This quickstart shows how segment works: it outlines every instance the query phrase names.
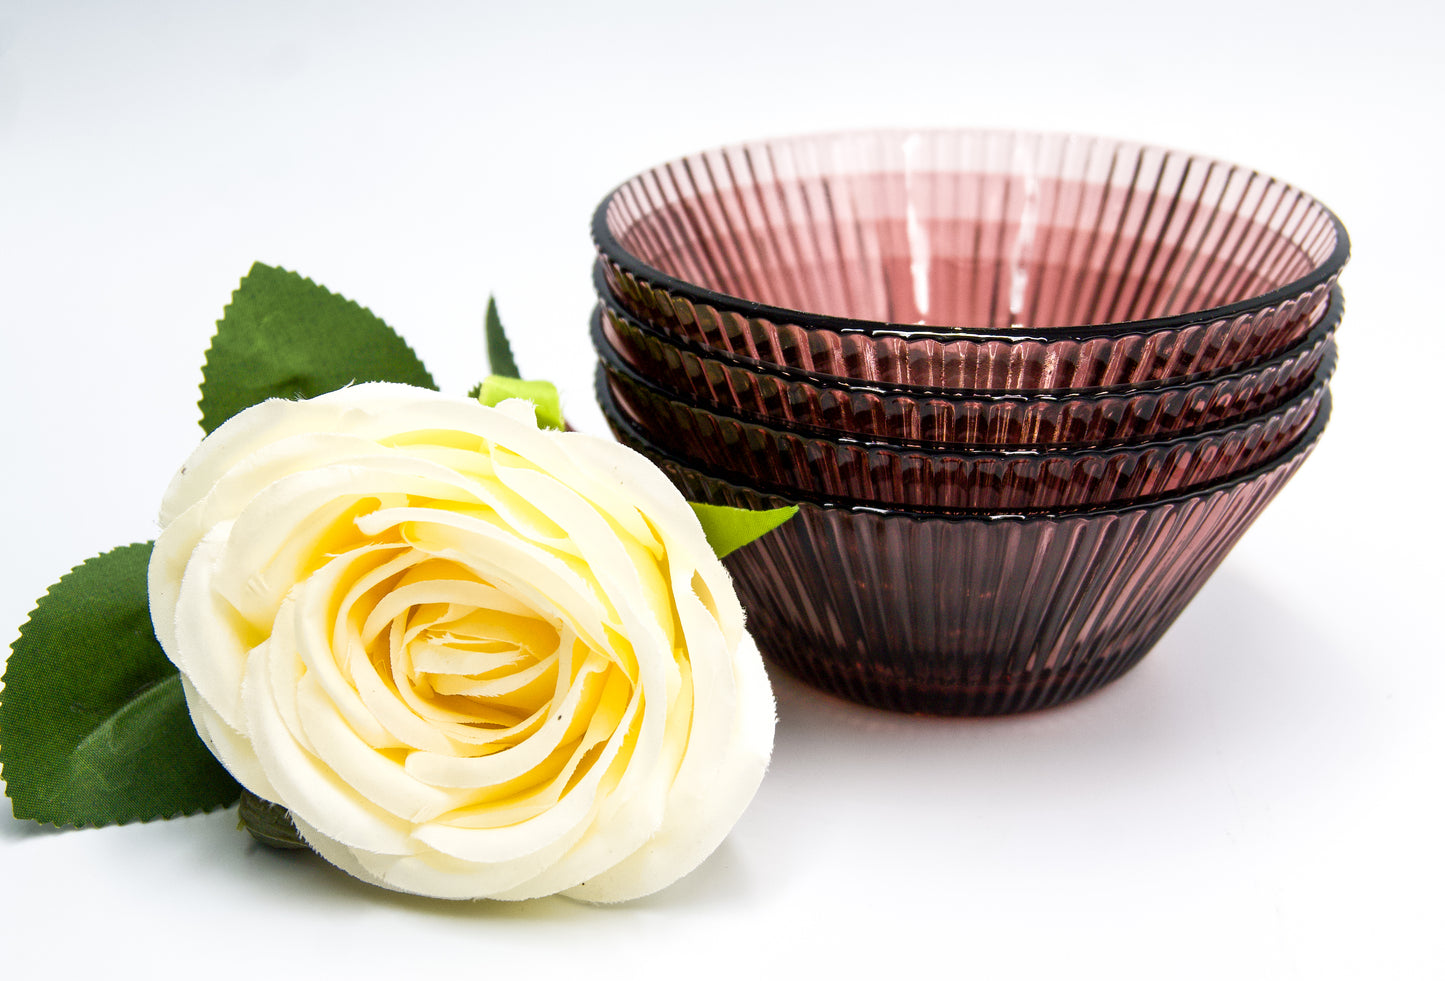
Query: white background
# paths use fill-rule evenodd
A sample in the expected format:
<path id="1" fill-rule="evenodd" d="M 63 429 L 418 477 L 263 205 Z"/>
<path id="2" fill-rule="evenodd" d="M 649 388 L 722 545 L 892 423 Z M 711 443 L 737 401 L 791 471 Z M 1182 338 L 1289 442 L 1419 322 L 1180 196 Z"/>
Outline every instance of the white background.
<path id="1" fill-rule="evenodd" d="M 1438 471 L 1442 240 L 1441 9 L 1431 2 L 1005 3 L 593 3 L 36 2 L 0 6 L 0 423 L 3 446 L 0 636 L 12 641 L 37 595 L 75 563 L 118 544 L 151 538 L 161 489 L 200 436 L 194 404 L 209 333 L 240 276 L 258 259 L 298 270 L 370 307 L 406 335 L 445 389 L 461 393 L 484 372 L 480 320 L 494 291 L 524 372 L 559 382 L 575 426 L 604 432 L 591 396 L 589 217 L 608 189 L 642 168 L 714 144 L 787 133 L 869 125 L 991 125 L 1108 133 L 1244 161 L 1315 193 L 1340 214 L 1354 239 L 1332 421 L 1320 448 L 1141 667 L 1092 697 L 1045 713 L 994 720 L 913 719 L 852 706 L 775 675 L 781 721 L 773 766 L 754 804 L 723 848 L 694 875 L 651 899 L 614 909 L 550 900 L 521 905 L 429 903 L 359 886 L 317 861 L 253 847 L 229 813 L 119 829 L 55 833 L 0 814 L 0 975 L 99 977 L 109 971 L 281 978 L 312 967 L 348 977 L 494 976 L 528 967 L 544 976 L 901 975 L 917 971 L 983 978 L 1420 978 L 1445 976 L 1441 888 L 1445 742 Z"/>

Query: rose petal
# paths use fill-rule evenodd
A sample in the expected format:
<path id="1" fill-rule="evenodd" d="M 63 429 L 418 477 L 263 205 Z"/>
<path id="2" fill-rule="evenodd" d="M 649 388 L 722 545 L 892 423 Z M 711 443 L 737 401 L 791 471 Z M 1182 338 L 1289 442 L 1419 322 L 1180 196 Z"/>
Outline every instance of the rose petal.
<path id="1" fill-rule="evenodd" d="M 186 678 L 187 700 L 203 738 L 248 788 L 289 808 L 302 834 L 323 857 L 364 880 L 430 896 L 517 899 L 560 892 L 602 902 L 642 895 L 677 879 L 713 850 L 751 798 L 767 763 L 774 723 L 770 690 L 756 651 L 745 643 L 741 606 L 688 505 L 660 472 L 630 450 L 581 434 L 540 431 L 530 406 L 496 409 L 402 386 L 367 383 L 301 403 L 273 401 L 239 414 L 206 439 L 167 491 L 150 577 L 157 636 Z"/>
<path id="2" fill-rule="evenodd" d="M 694 766 L 691 754 L 667 798 L 664 825 L 646 845 L 603 872 L 589 878 L 584 884 L 564 891 L 567 896 L 594 902 L 617 902 L 648 895 L 672 883 L 698 866 L 712 853 L 732 829 L 756 794 L 771 754 L 775 721 L 771 688 L 751 640 L 746 645 L 752 656 L 739 656 L 738 682 L 743 695 L 737 701 L 736 727 L 726 753 L 706 772 Z"/>
<path id="3" fill-rule="evenodd" d="M 266 777 L 250 740 L 225 723 L 215 711 L 199 694 L 186 677 L 181 675 L 182 688 L 193 723 L 199 736 L 215 757 L 239 782 L 253 793 L 274 802 L 278 796 Z"/>
<path id="4" fill-rule="evenodd" d="M 540 729 L 522 743 L 483 757 L 463 758 L 421 751 L 411 752 L 406 761 L 407 772 L 437 787 L 482 787 L 505 783 L 533 772 L 562 748 L 570 731 L 576 727 L 579 707 L 584 701 L 598 697 L 610 666 L 604 657 L 593 653 L 581 666 L 564 698 L 554 705 Z"/>
<path id="5" fill-rule="evenodd" d="M 346 725 L 335 708 L 308 675 L 300 679 L 297 685 L 297 706 L 300 726 L 320 763 L 328 767 L 352 789 L 396 816 L 410 822 L 428 821 L 464 803 L 465 793 L 444 791 L 412 777 L 401 762 L 376 750 Z"/>
<path id="6" fill-rule="evenodd" d="M 352 848 L 381 853 L 408 854 L 415 850 L 408 822 L 398 819 L 360 796 L 298 742 L 296 733 L 286 724 L 276 702 L 277 694 L 289 694 L 272 682 L 271 657 L 259 651 L 249 659 L 243 698 L 255 751 L 268 780 L 293 815 L 314 824 L 324 822 L 328 836 Z M 283 654 L 283 662 L 294 658 Z"/>
<path id="7" fill-rule="evenodd" d="M 246 730 L 241 704 L 241 684 L 250 648 L 263 636 L 250 629 L 235 609 L 213 589 L 215 570 L 224 557 L 230 529 L 229 522 L 214 526 L 195 546 L 180 582 L 171 621 L 169 656 L 178 669 L 227 726 L 243 734 Z"/>

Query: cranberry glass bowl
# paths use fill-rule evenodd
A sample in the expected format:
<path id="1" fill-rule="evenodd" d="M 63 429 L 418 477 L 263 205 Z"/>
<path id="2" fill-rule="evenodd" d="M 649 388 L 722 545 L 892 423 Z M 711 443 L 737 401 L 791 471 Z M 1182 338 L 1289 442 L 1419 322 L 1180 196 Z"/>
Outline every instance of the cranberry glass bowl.
<path id="1" fill-rule="evenodd" d="M 886 382 L 992 390 L 1074 388 L 1200 375 L 1283 349 L 1307 331 L 1349 255 L 1347 233 L 1329 209 L 1297 189 L 1252 170 L 1181 152 L 1095 137 L 998 131 L 870 132 L 791 138 L 718 149 L 664 164 L 628 180 L 603 200 L 594 216 L 593 234 L 610 290 L 633 315 L 710 348 L 816 372 Z"/>
<path id="2" fill-rule="evenodd" d="M 883 508 L 801 494 L 772 494 L 685 463 L 639 436 L 617 413 L 603 389 L 598 396 L 619 439 L 650 457 L 691 500 L 748 508 L 798 505 L 792 520 L 725 558 L 748 614 L 750 631 L 767 657 L 811 684 L 859 702 L 894 710 L 952 715 L 983 715 L 1038 709 L 1079 697 L 1122 675 L 1149 651 L 1315 446 L 1329 415 L 1328 396 L 1308 429 L 1290 450 L 1260 467 L 1194 491 L 1130 505 L 1027 514 L 1001 512 L 977 515 Z"/>
<path id="3" fill-rule="evenodd" d="M 750 485 L 856 500 L 876 505 L 970 510 L 1034 510 L 1116 504 L 1186 490 L 1212 483 L 1267 461 L 1287 449 L 1314 420 L 1335 363 L 1331 355 L 1319 365 L 1311 385 L 1277 407 L 1202 432 L 1107 447 L 1086 446 L 1055 449 L 985 448 L 832 435 L 799 427 L 770 425 L 673 399 L 619 363 L 605 361 L 598 367 L 615 410 L 651 445 Z"/>
<path id="4" fill-rule="evenodd" d="M 1180 383 L 1159 382 L 1094 389 L 1006 393 L 877 384 L 785 368 L 709 350 L 636 320 L 603 294 L 593 317 L 593 343 L 604 361 L 619 361 L 673 396 L 754 420 L 796 424 L 834 433 L 975 445 L 1044 446 L 1099 445 L 1195 431 L 1277 405 L 1306 385 L 1329 348 L 1343 312 L 1343 300 L 1337 287 L 1325 312 L 1304 338 L 1270 358 L 1254 360 L 1246 368 Z"/>

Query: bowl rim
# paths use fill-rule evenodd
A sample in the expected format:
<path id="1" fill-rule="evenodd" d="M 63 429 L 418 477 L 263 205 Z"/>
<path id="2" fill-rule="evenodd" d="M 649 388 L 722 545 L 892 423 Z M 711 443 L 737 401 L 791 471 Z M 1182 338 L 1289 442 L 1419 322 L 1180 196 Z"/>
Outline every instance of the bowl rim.
<path id="1" fill-rule="evenodd" d="M 972 510 L 922 507 L 900 507 L 842 497 L 828 497 L 762 483 L 754 485 L 739 482 L 736 478 L 723 476 L 710 467 L 679 459 L 674 453 L 655 446 L 618 412 L 605 383 L 605 374 L 599 364 L 594 388 L 597 401 L 609 425 L 618 426 L 648 447 L 648 451 L 672 465 L 696 473 L 707 480 L 754 499 L 774 499 L 766 507 L 798 505 L 826 511 L 840 511 L 853 515 L 871 515 L 883 519 L 978 522 L 1054 520 L 1105 517 L 1145 510 L 1161 509 L 1221 493 L 1285 468 L 1312 451 L 1320 439 L 1332 411 L 1332 396 L 1326 385 L 1314 418 L 1298 437 L 1281 452 L 1247 470 L 1190 490 L 1106 504 L 1032 510 Z M 647 454 L 628 446 L 646 458 Z"/>
<path id="2" fill-rule="evenodd" d="M 777 434 L 846 447 L 976 459 L 991 457 L 1014 459 L 1041 457 L 1072 459 L 1125 452 L 1143 452 L 1166 447 L 1180 447 L 1241 432 L 1316 399 L 1318 391 L 1327 387 L 1337 365 L 1337 348 L 1329 339 L 1319 362 L 1303 385 L 1272 406 L 1195 431 L 1110 443 L 1016 445 L 919 440 L 837 430 L 773 418 L 764 419 L 726 407 L 700 404 L 651 380 L 624 362 L 599 333 L 600 315 L 594 314 L 592 339 L 598 355 L 600 372 L 617 374 L 629 382 L 688 410 L 710 414 L 770 434 Z"/>
<path id="3" fill-rule="evenodd" d="M 594 286 L 598 299 L 592 314 L 594 335 L 604 309 L 654 340 L 685 351 L 698 358 L 789 383 L 804 383 L 831 390 L 887 396 L 899 395 L 953 400 L 1008 401 L 1061 401 L 1090 398 L 1103 398 L 1185 389 L 1231 381 L 1279 365 L 1328 340 L 1342 322 L 1345 296 L 1337 283 L 1331 287 L 1329 300 L 1308 331 L 1287 348 L 1218 371 L 1110 385 L 1035 389 L 980 389 L 884 382 L 831 374 L 753 359 L 703 345 L 691 339 L 663 331 L 621 307 L 607 285 L 600 260 L 594 264 Z"/>
<path id="4" fill-rule="evenodd" d="M 1253 168 L 1201 154 L 1158 145 L 1093 134 L 1004 128 L 921 127 L 917 128 L 881 128 L 799 134 L 746 141 L 709 148 L 669 160 L 632 175 L 609 191 L 594 211 L 591 230 L 596 252 L 631 276 L 675 296 L 750 319 L 822 331 L 937 340 L 1054 340 L 1066 337 L 1086 338 L 1161 331 L 1197 324 L 1208 324 L 1262 311 L 1310 293 L 1336 278 L 1350 258 L 1350 242 L 1346 229 L 1334 211 L 1312 194 Z M 1267 292 L 1219 306 L 1156 318 L 1119 322 L 1024 328 L 920 326 L 818 313 L 768 304 L 721 292 L 675 277 L 646 263 L 622 247 L 607 225 L 607 214 L 622 189 L 640 177 L 709 153 L 814 140 L 901 137 L 933 134 L 996 136 L 1004 135 L 1101 141 L 1140 152 L 1149 151 L 1184 155 L 1203 164 L 1215 164 L 1254 175 L 1298 193 L 1322 212 L 1332 226 L 1336 241 L 1329 256 L 1303 276 Z"/>

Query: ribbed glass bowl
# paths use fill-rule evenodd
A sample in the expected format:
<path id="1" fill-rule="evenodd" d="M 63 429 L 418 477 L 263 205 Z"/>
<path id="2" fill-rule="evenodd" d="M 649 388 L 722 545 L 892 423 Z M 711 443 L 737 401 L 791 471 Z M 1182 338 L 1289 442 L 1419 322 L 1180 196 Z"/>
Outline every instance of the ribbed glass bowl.
<path id="1" fill-rule="evenodd" d="M 1042 708 L 1081 696 L 1122 675 L 1150 650 L 1315 446 L 1329 416 L 1329 398 L 1293 448 L 1264 465 L 1207 487 L 1141 504 L 1033 514 L 962 515 L 868 506 L 810 496 L 770 494 L 685 463 L 647 442 L 621 422 L 602 391 L 598 393 L 620 439 L 650 457 L 691 500 L 755 509 L 796 504 L 800 512 L 782 526 L 725 558 L 748 614 L 749 629 L 765 656 L 811 684 L 859 702 L 894 710 L 950 715 L 998 714 Z"/>
<path id="2" fill-rule="evenodd" d="M 1109 505 L 1183 491 L 1215 482 L 1258 465 L 1285 451 L 1311 423 L 1325 394 L 1335 358 L 1328 351 L 1307 388 L 1273 408 L 1197 433 L 1106 447 L 1089 446 L 1047 449 L 983 448 L 834 435 L 797 426 L 763 424 L 673 398 L 603 352 L 598 383 L 606 387 L 611 406 L 649 443 L 678 457 L 683 463 L 695 463 L 751 485 L 791 492 L 849 498 L 879 506 L 923 507 L 974 511 L 1047 509 Z"/>
<path id="3" fill-rule="evenodd" d="M 1023 394 L 889 386 L 788 369 L 711 351 L 637 321 L 602 293 L 592 321 L 592 341 L 603 359 L 618 359 L 663 390 L 679 398 L 755 421 L 796 424 L 834 433 L 936 442 L 1043 447 L 1108 444 L 1194 431 L 1272 407 L 1305 387 L 1329 347 L 1344 310 L 1338 286 L 1326 310 L 1309 332 L 1294 345 L 1244 369 L 1182 383 L 1148 383 L 1074 392 L 1063 390 Z"/>
<path id="4" fill-rule="evenodd" d="M 1077 388 L 1189 377 L 1223 370 L 1288 347 L 1307 331 L 1349 255 L 1349 240 L 1339 220 L 1321 203 L 1288 184 L 1246 168 L 1179 151 L 1096 137 L 1004 131 L 866 131 L 790 138 L 723 148 L 669 162 L 626 181 L 603 200 L 594 216 L 593 235 L 610 290 L 632 315 L 710 348 L 808 371 L 874 381 L 995 391 Z"/>

